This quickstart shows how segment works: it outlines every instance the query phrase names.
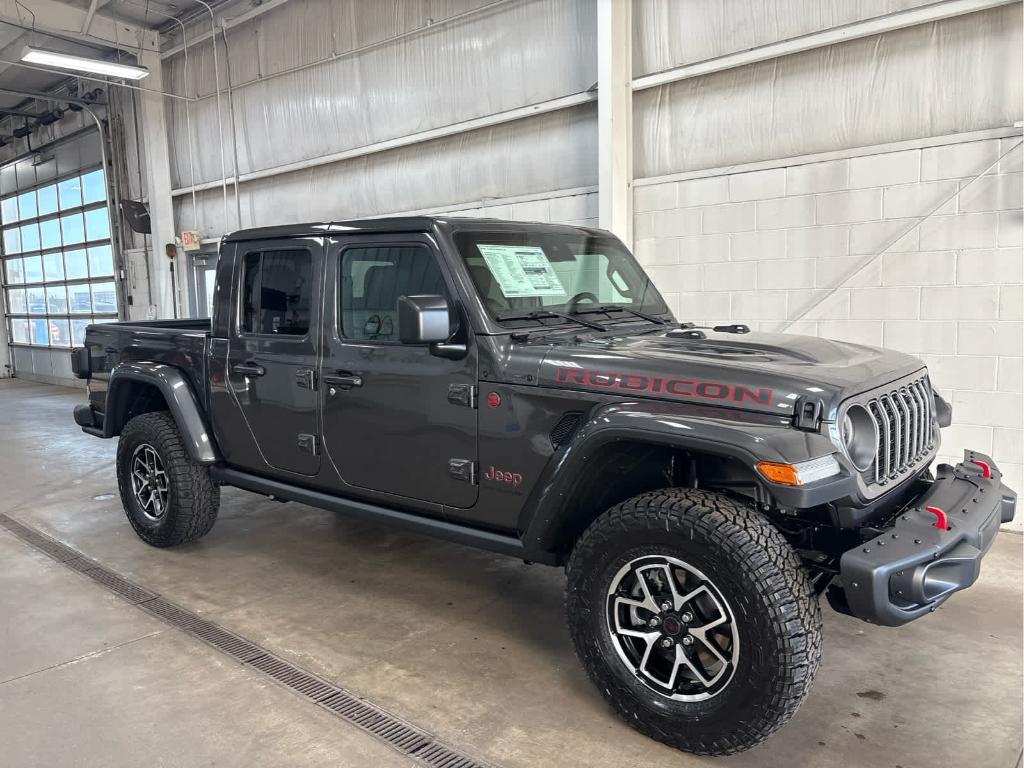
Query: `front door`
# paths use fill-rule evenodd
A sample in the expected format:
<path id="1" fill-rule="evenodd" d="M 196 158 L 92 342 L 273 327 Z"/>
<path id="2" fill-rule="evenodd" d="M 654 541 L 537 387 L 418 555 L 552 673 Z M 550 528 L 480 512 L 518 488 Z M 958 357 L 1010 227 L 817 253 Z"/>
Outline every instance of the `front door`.
<path id="1" fill-rule="evenodd" d="M 319 427 L 316 385 L 318 310 L 323 247 L 321 241 L 311 238 L 306 240 L 262 241 L 237 244 L 241 268 L 237 306 L 231 324 L 227 370 L 232 392 L 264 461 L 271 468 L 304 475 L 316 475 L 319 470 Z"/>
<path id="2" fill-rule="evenodd" d="M 400 295 L 442 295 L 449 299 L 455 317 L 453 293 L 431 240 L 423 235 L 394 237 L 341 238 L 328 245 L 326 282 L 334 289 L 327 294 L 335 297 L 324 325 L 324 347 L 321 367 L 324 449 L 345 482 L 357 487 L 460 508 L 470 507 L 476 502 L 477 416 L 471 392 L 476 383 L 476 351 L 471 342 L 459 360 L 440 357 L 427 346 L 400 343 L 397 306 Z M 468 341 L 468 329 L 459 330 Z"/>

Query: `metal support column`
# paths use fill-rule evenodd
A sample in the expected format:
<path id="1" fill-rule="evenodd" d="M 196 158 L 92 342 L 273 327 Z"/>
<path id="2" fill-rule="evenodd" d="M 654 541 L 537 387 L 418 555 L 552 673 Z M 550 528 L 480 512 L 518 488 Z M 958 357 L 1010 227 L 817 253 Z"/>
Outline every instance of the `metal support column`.
<path id="1" fill-rule="evenodd" d="M 631 248 L 633 227 L 632 174 L 633 147 L 632 140 L 632 43 L 631 0 L 597 0 L 598 98 L 598 121 L 599 219 L 601 227 L 610 230 Z"/>
<path id="2" fill-rule="evenodd" d="M 174 295 L 174 283 L 179 287 L 186 283 L 181 272 L 172 280 L 172 269 L 181 270 L 180 257 L 170 261 L 165 254 L 165 245 L 175 242 L 174 214 L 172 201 L 168 135 L 165 102 L 163 97 L 154 92 L 163 90 L 161 60 L 158 54 L 145 52 L 140 63 L 151 71 L 147 81 L 147 90 L 141 94 L 142 133 L 145 146 L 144 154 L 146 191 L 152 231 L 149 244 L 149 268 L 152 281 L 152 295 L 150 300 L 158 318 L 180 317 L 180 297 Z"/>

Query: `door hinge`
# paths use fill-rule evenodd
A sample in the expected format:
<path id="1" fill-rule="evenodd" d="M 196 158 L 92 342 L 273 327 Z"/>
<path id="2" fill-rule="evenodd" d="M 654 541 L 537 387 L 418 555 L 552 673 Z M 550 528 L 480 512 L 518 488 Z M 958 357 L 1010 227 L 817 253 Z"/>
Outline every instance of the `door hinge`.
<path id="1" fill-rule="evenodd" d="M 478 482 L 477 475 L 477 463 L 471 459 L 454 458 L 449 459 L 449 475 L 453 478 L 476 486 Z"/>
<path id="2" fill-rule="evenodd" d="M 449 384 L 447 398 L 449 403 L 455 405 L 472 408 L 477 408 L 477 394 L 478 390 L 476 386 L 467 384 Z"/>
<path id="3" fill-rule="evenodd" d="M 300 450 L 315 456 L 318 455 L 318 445 L 317 436 L 310 434 L 300 433 L 297 438 L 297 445 Z"/>
<path id="4" fill-rule="evenodd" d="M 303 368 L 295 370 L 295 376 L 297 384 L 301 388 L 312 390 L 316 390 L 316 376 L 314 370 Z"/>

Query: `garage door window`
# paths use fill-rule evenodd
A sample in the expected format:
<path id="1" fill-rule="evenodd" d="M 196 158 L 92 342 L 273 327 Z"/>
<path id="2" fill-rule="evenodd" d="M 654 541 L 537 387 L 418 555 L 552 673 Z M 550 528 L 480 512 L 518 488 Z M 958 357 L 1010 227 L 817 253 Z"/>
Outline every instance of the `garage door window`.
<path id="1" fill-rule="evenodd" d="M 12 343 L 38 346 L 65 347 L 83 344 L 85 327 L 91 323 L 117 320 L 119 308 L 114 273 L 109 214 L 106 206 L 105 181 L 102 169 L 96 169 L 0 199 L 0 223 L 2 227 L 3 271 L 7 317 Z"/>

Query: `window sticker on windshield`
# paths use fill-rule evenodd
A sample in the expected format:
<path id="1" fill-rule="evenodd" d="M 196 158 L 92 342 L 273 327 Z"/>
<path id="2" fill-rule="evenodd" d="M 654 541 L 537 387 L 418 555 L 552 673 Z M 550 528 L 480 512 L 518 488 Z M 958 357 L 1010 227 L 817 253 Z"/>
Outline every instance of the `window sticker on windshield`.
<path id="1" fill-rule="evenodd" d="M 533 246 L 521 246 L 477 244 L 477 248 L 483 257 L 489 269 L 507 298 L 550 296 L 565 296 L 566 293 L 552 265 L 541 248 Z"/>

